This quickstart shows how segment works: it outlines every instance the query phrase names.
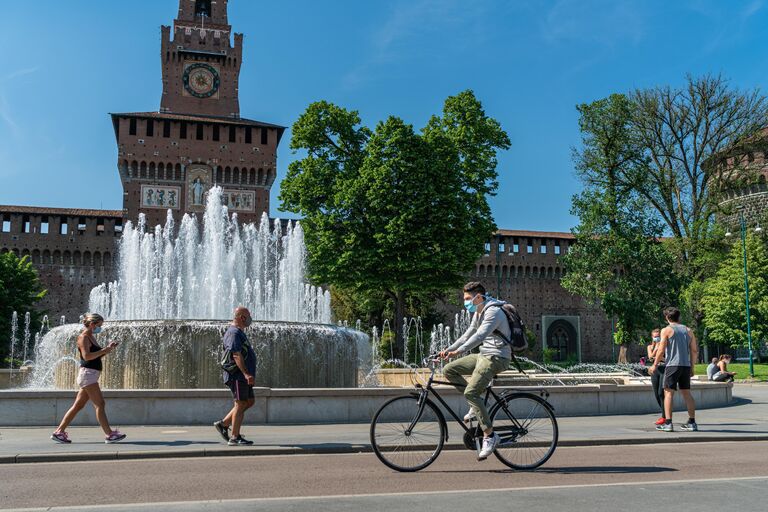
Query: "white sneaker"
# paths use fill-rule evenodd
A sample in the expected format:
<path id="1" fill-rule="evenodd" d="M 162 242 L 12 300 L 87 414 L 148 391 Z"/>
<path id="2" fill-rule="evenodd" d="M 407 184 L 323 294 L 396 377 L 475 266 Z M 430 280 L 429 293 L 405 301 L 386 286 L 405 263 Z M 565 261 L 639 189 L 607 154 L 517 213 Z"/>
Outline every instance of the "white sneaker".
<path id="1" fill-rule="evenodd" d="M 483 441 L 483 445 L 481 450 L 478 455 L 478 461 L 482 461 L 486 459 L 490 455 L 494 452 L 500 441 L 500 437 L 494 432 L 491 436 L 484 437 Z"/>
<path id="2" fill-rule="evenodd" d="M 468 423 L 473 420 L 476 420 L 477 418 L 476 414 L 473 409 L 470 408 L 469 412 L 463 417 L 464 423 Z"/>

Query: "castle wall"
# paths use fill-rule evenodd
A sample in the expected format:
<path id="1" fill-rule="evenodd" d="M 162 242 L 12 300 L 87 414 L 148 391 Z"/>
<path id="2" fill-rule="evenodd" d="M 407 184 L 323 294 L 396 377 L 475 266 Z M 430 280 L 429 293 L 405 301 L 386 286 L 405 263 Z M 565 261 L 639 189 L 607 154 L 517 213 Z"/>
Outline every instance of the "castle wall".
<path id="1" fill-rule="evenodd" d="M 127 218 L 136 221 L 140 212 L 146 215 L 148 225 L 163 224 L 170 208 L 176 221 L 180 221 L 184 213 L 203 214 L 204 198 L 197 202 L 193 190 L 195 178 L 202 177 L 206 189 L 213 185 L 221 185 L 225 193 L 236 194 L 248 202 L 240 205 L 231 204 L 230 208 L 237 213 L 241 222 L 258 222 L 264 212 L 268 213 L 270 190 L 276 176 L 276 155 L 283 128 L 269 125 L 252 123 L 241 120 L 224 121 L 189 115 L 174 115 L 147 112 L 134 114 L 112 114 L 118 146 L 117 165 L 124 189 L 123 204 Z M 160 202 L 157 191 L 162 191 L 166 197 Z"/>
<path id="2" fill-rule="evenodd" d="M 0 206 L 0 252 L 13 252 L 20 257 L 28 255 L 38 272 L 43 286 L 49 291 L 38 307 L 50 313 L 52 323 L 62 315 L 66 316 L 68 321 L 76 321 L 86 310 L 90 291 L 94 286 L 113 279 L 113 265 L 117 250 L 116 243 L 122 231 L 122 211 L 112 211 Z"/>

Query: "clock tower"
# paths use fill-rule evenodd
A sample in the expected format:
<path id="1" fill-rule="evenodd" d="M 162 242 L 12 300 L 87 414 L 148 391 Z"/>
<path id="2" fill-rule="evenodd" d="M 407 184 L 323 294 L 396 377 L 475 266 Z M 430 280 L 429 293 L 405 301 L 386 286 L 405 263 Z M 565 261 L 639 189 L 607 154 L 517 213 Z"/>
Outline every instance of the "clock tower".
<path id="1" fill-rule="evenodd" d="M 239 117 L 238 83 L 242 56 L 242 34 L 232 34 L 227 18 L 227 0 L 180 0 L 178 15 L 172 28 L 166 25 L 161 28 L 162 38 L 161 52 L 163 89 L 160 112 L 186 112 L 235 118 Z M 229 44 L 233 38 L 234 45 Z"/>
<path id="2" fill-rule="evenodd" d="M 161 26 L 162 94 L 159 111 L 111 114 L 118 146 L 118 167 L 124 191 L 124 210 L 128 219 L 136 221 L 139 213 L 144 213 L 150 226 L 164 222 L 169 209 L 178 222 L 184 213 L 203 213 L 207 192 L 214 184 L 223 187 L 223 200 L 231 212 L 236 212 L 242 222 L 258 221 L 264 212 L 269 212 L 269 194 L 276 175 L 276 150 L 286 127 L 240 117 L 238 90 L 239 74 L 242 61 L 243 34 L 232 34 L 227 15 L 227 0 L 179 0 L 179 9 L 173 27 Z"/>

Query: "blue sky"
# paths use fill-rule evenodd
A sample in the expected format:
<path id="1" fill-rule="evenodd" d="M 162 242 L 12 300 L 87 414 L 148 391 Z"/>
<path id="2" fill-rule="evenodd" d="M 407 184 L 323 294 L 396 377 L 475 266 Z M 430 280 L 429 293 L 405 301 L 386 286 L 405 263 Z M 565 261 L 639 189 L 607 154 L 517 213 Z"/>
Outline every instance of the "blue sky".
<path id="1" fill-rule="evenodd" d="M 569 213 L 571 196 L 580 189 L 573 175 L 571 149 L 580 143 L 575 105 L 638 87 L 681 84 L 686 74 L 723 73 L 739 88 L 765 87 L 767 80 L 768 8 L 763 0 L 622 1 L 618 0 L 380 0 L 294 1 L 230 0 L 229 17 L 234 31 L 246 34 L 240 88 L 242 117 L 290 126 L 311 101 L 325 99 L 359 112 L 368 126 L 393 113 L 420 129 L 448 96 L 470 87 L 509 134 L 513 145 L 499 160 L 500 190 L 490 203 L 500 228 L 567 231 L 576 223 Z M 0 204 L 122 209 L 122 191 L 115 164 L 116 148 L 108 112 L 158 110 L 161 90 L 159 25 L 170 25 L 177 12 L 178 0 L 93 1 L 87 0 L 41 0 L 18 2 L 0 0 Z M 283 176 L 293 156 L 284 137 L 278 156 L 278 180 Z M 289 216 L 278 211 L 279 180 L 273 189 L 271 216 Z"/>

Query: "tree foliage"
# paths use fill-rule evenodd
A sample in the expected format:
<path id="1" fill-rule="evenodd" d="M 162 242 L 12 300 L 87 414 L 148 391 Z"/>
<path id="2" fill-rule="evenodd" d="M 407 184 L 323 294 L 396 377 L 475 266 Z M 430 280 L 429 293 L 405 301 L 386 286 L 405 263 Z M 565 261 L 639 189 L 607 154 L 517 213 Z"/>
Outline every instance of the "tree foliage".
<path id="1" fill-rule="evenodd" d="M 702 250 L 701 244 L 710 236 L 714 218 L 718 210 L 718 192 L 732 176 L 723 166 L 716 165 L 719 156 L 757 133 L 768 124 L 768 102 L 757 90 L 741 91 L 732 87 L 724 77 L 707 75 L 699 77 L 688 76 L 683 87 L 676 88 L 668 86 L 635 91 L 629 96 L 633 104 L 632 129 L 638 143 L 642 149 L 642 158 L 632 172 L 621 176 L 622 183 L 632 187 L 653 206 L 677 241 L 678 256 L 687 263 L 695 278 L 700 276 L 697 258 Z"/>
<path id="2" fill-rule="evenodd" d="M 579 218 L 579 225 L 573 230 L 577 241 L 563 260 L 568 272 L 561 282 L 565 288 L 593 303 L 598 303 L 607 315 L 616 318 L 616 342 L 623 344 L 633 339 L 639 331 L 648 329 L 658 320 L 661 308 L 677 296 L 679 285 L 674 268 L 674 259 L 659 238 L 664 230 L 653 209 L 636 190 L 621 181 L 620 175 L 631 171 L 640 157 L 641 150 L 632 128 L 632 103 L 625 95 L 613 95 L 608 98 L 578 106 L 582 136 L 582 150 L 574 150 L 574 159 L 577 172 L 585 186 L 584 191 L 573 199 L 572 213 Z"/>
<path id="3" fill-rule="evenodd" d="M 483 243 L 496 228 L 486 198 L 497 190 L 497 152 L 510 146 L 509 140 L 499 123 L 485 114 L 481 104 L 470 90 L 446 99 L 441 115 L 434 115 L 419 133 L 401 119 L 392 116 L 381 122 L 372 130 L 362 125 L 359 114 L 324 101 L 311 104 L 293 126 L 291 149 L 306 152 L 304 158 L 291 163 L 280 193 L 281 209 L 302 214 L 308 250 L 310 274 L 315 280 L 348 290 L 385 293 L 395 304 L 395 325 L 399 330 L 408 294 L 437 294 L 460 285 L 464 275 L 482 254 Z M 402 351 L 402 339 L 398 330 L 398 340 Z"/>
<path id="4" fill-rule="evenodd" d="M 0 255 L 0 339 L 5 340 L 10 339 L 12 313 L 16 311 L 19 316 L 19 322 L 21 323 L 26 312 L 31 311 L 35 324 L 39 315 L 34 309 L 36 303 L 43 298 L 46 292 L 41 285 L 36 271 L 29 260 L 29 256 L 25 256 L 20 259 L 13 252 L 7 252 Z M 10 344 L 2 343 L 0 347 L 0 361 L 4 360 L 10 352 Z"/>
<path id="5" fill-rule="evenodd" d="M 735 347 L 747 347 L 745 288 L 742 245 L 739 239 L 732 247 L 727 257 L 715 275 L 704 283 L 703 296 L 701 300 L 704 314 L 704 323 L 707 329 L 707 341 Z M 768 339 L 768 250 L 765 240 L 751 233 L 746 236 L 746 247 L 748 259 L 747 268 L 749 283 L 750 315 L 753 344 L 759 341 Z"/>

